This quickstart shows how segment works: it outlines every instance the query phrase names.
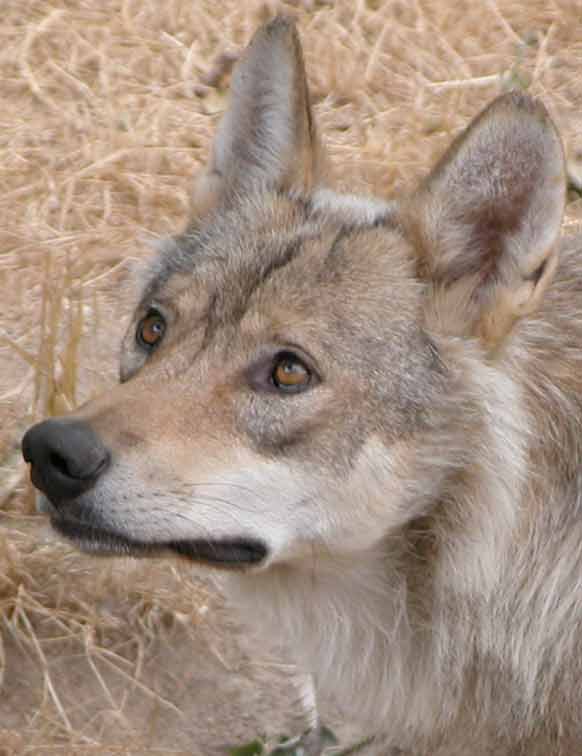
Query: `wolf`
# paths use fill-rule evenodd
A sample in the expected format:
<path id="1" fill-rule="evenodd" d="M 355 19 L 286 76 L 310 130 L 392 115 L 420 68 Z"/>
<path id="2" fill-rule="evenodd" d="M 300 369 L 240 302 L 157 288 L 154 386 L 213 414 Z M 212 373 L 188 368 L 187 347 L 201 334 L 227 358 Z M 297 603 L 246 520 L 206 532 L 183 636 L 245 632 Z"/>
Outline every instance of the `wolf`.
<path id="1" fill-rule="evenodd" d="M 192 218 L 184 230 L 163 242 L 147 273 L 122 349 L 119 385 L 63 418 L 49 419 L 29 429 L 21 443 L 34 485 L 44 494 L 53 527 L 88 553 L 142 557 L 174 555 L 224 572 L 227 592 L 250 626 L 291 651 L 303 680 L 311 727 L 302 741 L 303 753 L 319 754 L 322 740 L 315 699 L 332 697 L 374 740 L 374 753 L 422 756 L 580 756 L 582 742 L 582 236 L 560 237 L 566 185 L 562 142 L 543 104 L 522 92 L 503 93 L 475 118 L 413 192 L 390 201 L 341 193 L 316 128 L 298 34 L 292 21 L 279 16 L 258 30 L 234 71 L 230 104 L 218 127 L 207 168 L 196 178 Z"/>

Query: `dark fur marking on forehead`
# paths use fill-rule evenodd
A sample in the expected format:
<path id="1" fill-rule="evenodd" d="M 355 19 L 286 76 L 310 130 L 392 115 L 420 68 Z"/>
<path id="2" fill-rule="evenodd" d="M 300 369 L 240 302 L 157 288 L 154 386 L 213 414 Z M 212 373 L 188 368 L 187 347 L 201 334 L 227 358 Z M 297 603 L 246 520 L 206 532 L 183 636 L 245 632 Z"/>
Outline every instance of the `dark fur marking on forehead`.
<path id="1" fill-rule="evenodd" d="M 140 302 L 143 306 L 157 294 L 175 273 L 192 273 L 199 249 L 207 247 L 213 236 L 214 221 L 221 216 L 215 215 L 213 220 L 208 222 L 205 229 L 190 227 L 186 232 L 171 238 L 165 239 L 160 242 L 158 255 L 150 265 Z M 321 207 L 314 203 L 312 196 L 299 194 L 282 190 L 275 193 L 278 197 L 292 203 L 299 212 L 297 222 L 299 239 L 301 225 L 314 221 L 318 223 L 328 220 L 332 223 L 341 223 L 341 229 L 336 240 L 338 244 L 347 235 L 358 230 L 372 229 L 382 227 L 388 229 L 401 229 L 398 215 L 394 208 L 388 208 L 372 221 L 356 218 L 344 219 L 342 224 L 341 212 Z M 288 249 L 269 267 L 272 272 L 285 264 L 284 260 L 288 255 Z"/>
<path id="2" fill-rule="evenodd" d="M 215 314 L 217 309 L 217 295 L 215 291 L 211 296 L 207 312 L 206 325 L 202 342 L 200 349 L 201 352 L 207 349 L 217 328 L 217 319 Z"/>
<path id="3" fill-rule="evenodd" d="M 330 262 L 333 266 L 334 259 L 343 249 L 343 242 L 355 233 L 361 231 L 361 227 L 354 225 L 345 225 L 338 231 L 326 256 L 326 265 Z"/>
<path id="4" fill-rule="evenodd" d="M 302 211 L 303 220 L 307 221 L 313 210 L 312 199 L 310 195 L 293 192 L 283 189 L 277 189 L 275 193 L 278 198 L 292 203 L 294 206 Z"/>
<path id="5" fill-rule="evenodd" d="M 217 329 L 226 322 L 233 324 L 239 322 L 247 311 L 249 302 L 254 293 L 270 279 L 274 273 L 284 268 L 299 256 L 303 250 L 303 237 L 299 234 L 280 251 L 262 265 L 257 266 L 253 271 L 252 265 L 247 269 L 243 267 L 239 272 L 238 291 L 231 289 L 229 291 L 215 292 L 212 296 L 208 312 L 208 320 L 204 340 L 204 347 L 208 345 Z"/>
<path id="6" fill-rule="evenodd" d="M 265 283 L 276 271 L 281 269 L 289 264 L 298 256 L 302 249 L 302 245 L 303 239 L 299 236 L 289 243 L 281 255 L 270 262 L 260 271 L 260 278 L 255 282 L 255 286 L 249 291 L 249 297 L 257 288 Z"/>
<path id="7" fill-rule="evenodd" d="M 376 217 L 372 223 L 367 227 L 374 228 L 385 228 L 395 230 L 400 230 L 402 227 L 396 211 L 392 208 L 388 208 L 386 212 Z"/>

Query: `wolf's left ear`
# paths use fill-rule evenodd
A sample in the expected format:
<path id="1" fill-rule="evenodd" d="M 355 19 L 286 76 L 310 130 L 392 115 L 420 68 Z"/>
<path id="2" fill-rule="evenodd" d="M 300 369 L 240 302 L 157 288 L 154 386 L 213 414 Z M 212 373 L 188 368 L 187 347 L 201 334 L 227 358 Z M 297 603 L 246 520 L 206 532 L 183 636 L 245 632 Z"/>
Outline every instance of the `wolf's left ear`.
<path id="1" fill-rule="evenodd" d="M 323 159 L 312 114 L 300 40 L 294 24 L 289 18 L 279 16 L 258 30 L 234 70 L 232 81 L 229 106 L 218 127 L 207 172 L 199 181 L 195 189 L 194 210 L 198 216 L 227 195 L 243 195 L 265 187 L 307 191 L 317 182 L 322 166 Z"/>
<path id="2" fill-rule="evenodd" d="M 482 112 L 456 141 L 405 207 L 404 217 L 419 252 L 419 275 L 430 283 L 431 295 L 428 307 L 433 326 L 457 335 L 477 336 L 490 348 L 498 345 L 517 319 L 532 312 L 537 306 L 557 266 L 557 245 L 565 201 L 565 171 L 562 144 L 553 123 L 543 106 L 525 94 L 513 92 L 498 98 Z"/>

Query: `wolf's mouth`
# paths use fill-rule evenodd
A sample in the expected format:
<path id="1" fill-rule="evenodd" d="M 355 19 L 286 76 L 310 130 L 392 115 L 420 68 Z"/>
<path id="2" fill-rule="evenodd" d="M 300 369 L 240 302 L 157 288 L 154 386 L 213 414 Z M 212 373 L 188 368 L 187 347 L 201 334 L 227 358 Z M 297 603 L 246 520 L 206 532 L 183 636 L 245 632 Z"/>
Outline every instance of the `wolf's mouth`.
<path id="1" fill-rule="evenodd" d="M 178 540 L 149 543 L 134 539 L 95 525 L 53 514 L 51 518 L 51 523 L 55 530 L 76 544 L 81 550 L 95 555 L 112 556 L 155 557 L 169 551 L 192 561 L 219 567 L 241 568 L 260 564 L 268 555 L 267 547 L 260 540 L 235 538 Z"/>

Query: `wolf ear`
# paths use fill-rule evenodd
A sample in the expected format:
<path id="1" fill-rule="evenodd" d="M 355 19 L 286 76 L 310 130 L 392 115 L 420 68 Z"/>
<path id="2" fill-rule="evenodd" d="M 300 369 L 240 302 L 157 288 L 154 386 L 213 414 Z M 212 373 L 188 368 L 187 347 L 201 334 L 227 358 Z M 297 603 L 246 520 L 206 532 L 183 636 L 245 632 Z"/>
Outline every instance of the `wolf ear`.
<path id="1" fill-rule="evenodd" d="M 532 312 L 537 306 L 557 266 L 557 245 L 565 200 L 565 174 L 563 150 L 559 136 L 544 107 L 524 93 L 512 92 L 498 98 L 478 116 L 454 143 L 409 202 L 404 216 L 419 252 L 419 275 L 432 284 L 428 316 L 439 329 L 458 335 L 477 336 L 490 348 L 499 344 L 517 319 Z"/>
<path id="2" fill-rule="evenodd" d="M 317 180 L 323 160 L 312 114 L 300 40 L 294 24 L 289 18 L 279 16 L 258 30 L 234 70 L 229 106 L 218 127 L 207 172 L 199 181 L 195 191 L 194 206 L 197 216 L 226 196 L 244 194 L 264 187 L 308 191 Z"/>

